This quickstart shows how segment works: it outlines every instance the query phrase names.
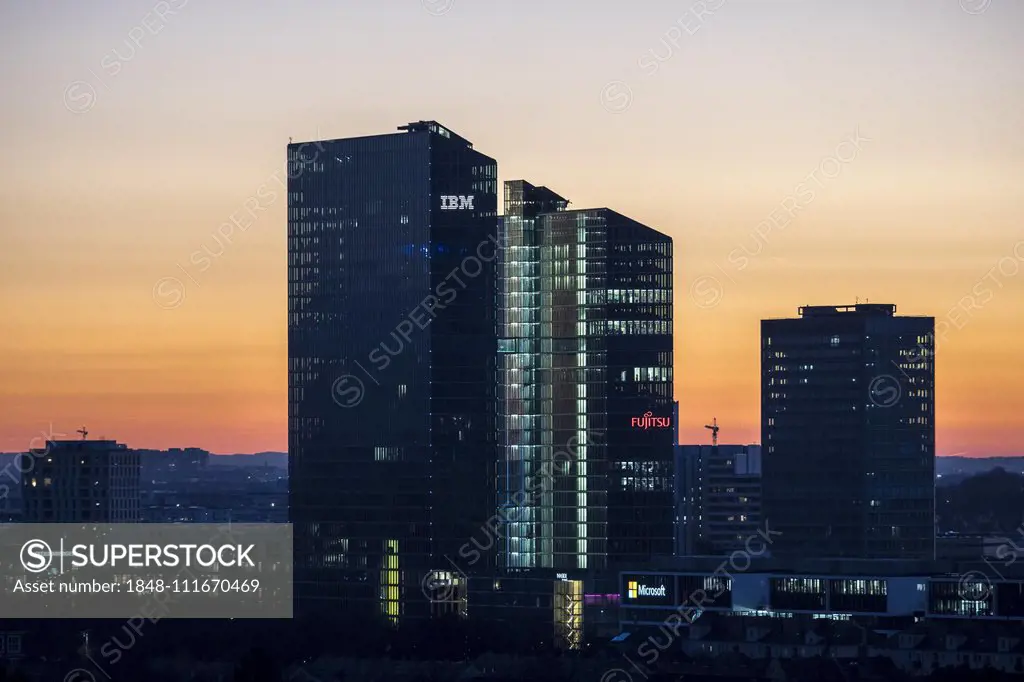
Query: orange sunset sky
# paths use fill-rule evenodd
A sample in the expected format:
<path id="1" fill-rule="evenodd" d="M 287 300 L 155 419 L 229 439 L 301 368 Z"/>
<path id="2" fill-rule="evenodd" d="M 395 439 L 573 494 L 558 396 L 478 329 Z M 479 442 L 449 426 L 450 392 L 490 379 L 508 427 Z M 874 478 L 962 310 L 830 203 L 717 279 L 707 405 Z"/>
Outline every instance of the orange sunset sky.
<path id="1" fill-rule="evenodd" d="M 274 3 L 122 0 L 99 3 L 53 2 L 0 4 L 3 106 L 0 113 L 0 451 L 21 451 L 48 432 L 74 437 L 78 427 L 139 447 L 202 447 L 217 452 L 285 451 L 287 444 L 285 197 L 280 184 L 287 141 L 386 133 L 411 120 L 437 119 L 498 160 L 500 180 L 523 178 L 565 194 L 576 207 L 609 206 L 675 238 L 675 373 L 684 442 L 707 442 L 704 424 L 718 417 L 722 442 L 757 442 L 759 437 L 759 319 L 794 315 L 801 304 L 897 303 L 900 314 L 936 316 L 939 330 L 937 408 L 939 454 L 1024 455 L 1024 222 L 1024 41 L 1024 3 L 1007 0 L 892 1 L 883 3 L 651 0 L 644 3 L 452 0 L 345 3 L 314 0 Z M 266 184 L 278 190 L 255 220 L 218 245 L 216 231 Z M 192 256 L 206 249 L 216 255 L 202 271 Z M 780 206 L 794 207 L 800 211 L 786 223 Z"/>

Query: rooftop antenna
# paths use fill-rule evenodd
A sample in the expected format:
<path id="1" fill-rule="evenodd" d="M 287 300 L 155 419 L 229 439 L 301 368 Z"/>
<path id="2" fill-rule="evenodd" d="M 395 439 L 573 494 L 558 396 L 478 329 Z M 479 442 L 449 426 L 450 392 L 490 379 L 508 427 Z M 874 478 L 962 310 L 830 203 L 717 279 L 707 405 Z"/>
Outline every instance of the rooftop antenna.
<path id="1" fill-rule="evenodd" d="M 82 428 L 77 431 L 80 435 L 81 433 L 83 441 L 87 439 L 88 432 L 84 426 Z"/>
<path id="2" fill-rule="evenodd" d="M 717 424 L 717 418 L 714 418 L 711 425 L 705 425 L 705 428 L 712 431 L 712 445 L 717 448 L 718 431 L 719 433 L 720 428 Z"/>

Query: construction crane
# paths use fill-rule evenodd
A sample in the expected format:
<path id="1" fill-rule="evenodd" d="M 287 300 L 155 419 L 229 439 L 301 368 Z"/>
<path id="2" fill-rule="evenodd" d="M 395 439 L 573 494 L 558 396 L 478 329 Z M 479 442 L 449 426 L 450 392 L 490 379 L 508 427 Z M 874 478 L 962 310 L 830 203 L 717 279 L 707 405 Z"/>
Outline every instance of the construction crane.
<path id="1" fill-rule="evenodd" d="M 712 434 L 712 445 L 717 447 L 718 431 L 719 433 L 720 428 L 717 424 L 717 418 L 714 418 L 711 425 L 705 425 L 705 428 L 711 430 Z"/>
<path id="2" fill-rule="evenodd" d="M 87 439 L 88 432 L 84 426 L 82 428 L 77 431 L 80 435 L 81 433 L 83 441 Z"/>

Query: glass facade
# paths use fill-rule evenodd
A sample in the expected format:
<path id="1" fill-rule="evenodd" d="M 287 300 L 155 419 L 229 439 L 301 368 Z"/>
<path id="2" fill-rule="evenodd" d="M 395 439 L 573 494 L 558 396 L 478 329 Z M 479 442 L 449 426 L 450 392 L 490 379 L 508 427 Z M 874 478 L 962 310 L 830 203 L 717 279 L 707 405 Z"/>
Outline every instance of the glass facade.
<path id="1" fill-rule="evenodd" d="M 991 583 L 983 574 L 979 574 L 980 579 L 975 581 L 963 578 L 958 581 L 930 581 L 928 588 L 929 612 L 939 616 L 974 617 L 983 617 L 996 615 Z"/>
<path id="2" fill-rule="evenodd" d="M 313 159 L 301 153 L 302 145 L 288 145 L 288 289 L 290 512 L 295 528 L 295 589 L 299 608 L 312 604 L 354 612 L 363 607 L 393 620 L 430 611 L 420 585 L 430 570 L 451 569 L 447 562 L 493 513 L 495 323 L 494 302 L 497 231 L 497 162 L 473 149 L 469 142 L 434 122 L 417 122 L 395 134 L 317 142 L 320 151 Z"/>
<path id="3" fill-rule="evenodd" d="M 847 613 L 885 613 L 888 608 L 888 582 L 883 579 L 834 579 L 829 581 L 830 590 L 829 605 L 831 611 Z"/>
<path id="4" fill-rule="evenodd" d="M 559 580 L 554 583 L 553 614 L 553 619 L 555 627 L 555 639 L 556 647 L 565 650 L 579 650 L 583 648 L 584 634 L 584 582 L 580 580 Z"/>
<path id="5" fill-rule="evenodd" d="M 672 438 L 672 239 L 609 209 L 567 210 L 568 201 L 549 190 L 519 180 L 506 183 L 506 213 L 502 226 L 499 303 L 499 455 L 497 481 L 500 508 L 507 522 L 499 562 L 505 570 L 552 569 L 604 569 L 622 561 L 644 561 L 653 554 L 672 554 L 674 532 Z"/>
<path id="6" fill-rule="evenodd" d="M 826 579 L 818 578 L 770 578 L 770 603 L 773 609 L 789 611 L 824 611 L 826 607 Z"/>
<path id="7" fill-rule="evenodd" d="M 773 530 L 780 532 L 772 552 L 809 557 L 934 558 L 934 505 L 935 421 L 933 317 L 897 317 L 893 305 L 863 304 L 846 307 L 802 307 L 800 319 L 762 321 L 762 384 L 763 516 Z"/>
<path id="8" fill-rule="evenodd" d="M 541 302 L 541 245 L 539 215 L 564 210 L 569 202 L 546 188 L 534 186 L 524 181 L 505 182 L 505 210 L 501 225 L 502 236 L 499 260 L 499 357 L 499 434 L 500 459 L 497 470 L 499 501 L 506 524 L 503 538 L 504 550 L 499 558 L 500 567 L 515 570 L 555 566 L 553 555 L 553 517 L 551 513 L 554 493 L 553 438 L 550 415 L 544 415 L 547 367 L 542 357 Z"/>
<path id="9" fill-rule="evenodd" d="M 678 579 L 679 585 L 680 603 L 699 604 L 704 607 L 729 608 L 733 607 L 732 579 L 721 575 L 680 575 Z"/>

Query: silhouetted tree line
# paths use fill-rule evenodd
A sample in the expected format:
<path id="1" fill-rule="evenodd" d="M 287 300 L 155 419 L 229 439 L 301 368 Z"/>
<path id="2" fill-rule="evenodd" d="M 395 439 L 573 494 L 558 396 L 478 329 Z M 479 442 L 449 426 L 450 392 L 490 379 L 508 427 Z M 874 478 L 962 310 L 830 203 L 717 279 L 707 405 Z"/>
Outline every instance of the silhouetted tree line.
<path id="1" fill-rule="evenodd" d="M 1024 476 L 1008 472 L 1001 467 L 970 477 L 957 484 L 937 489 L 937 503 L 938 525 L 940 532 L 957 532 L 967 534 L 995 534 L 1006 535 L 1015 534 L 1024 520 Z"/>

